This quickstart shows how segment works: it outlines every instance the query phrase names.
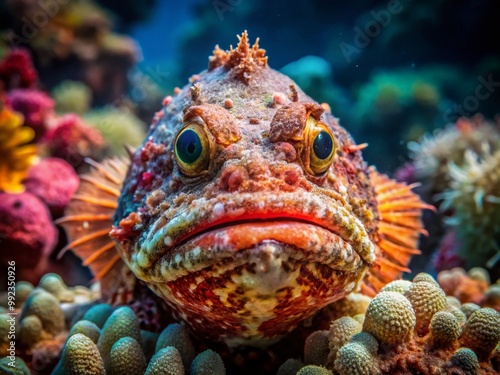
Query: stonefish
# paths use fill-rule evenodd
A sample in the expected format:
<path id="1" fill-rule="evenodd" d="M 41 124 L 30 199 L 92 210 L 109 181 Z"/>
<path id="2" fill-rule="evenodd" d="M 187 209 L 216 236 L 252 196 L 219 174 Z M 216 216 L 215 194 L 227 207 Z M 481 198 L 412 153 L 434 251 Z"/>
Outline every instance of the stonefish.
<path id="1" fill-rule="evenodd" d="M 236 48 L 225 51 L 216 47 L 209 61 L 208 70 L 192 77 L 191 82 L 172 97 L 165 98 L 163 109 L 157 113 L 144 142 L 131 156 L 130 166 L 115 159 L 93 164 L 94 172 L 82 177 L 81 187 L 65 217 L 60 221 L 69 233 L 70 247 L 91 267 L 107 298 L 126 303 L 136 278 L 142 280 L 198 335 L 232 345 L 266 346 L 274 342 L 320 309 L 354 291 L 372 294 L 404 272 L 411 256 L 420 252 L 416 248 L 419 234 L 423 232 L 420 218 L 422 209 L 427 207 L 406 185 L 396 182 L 368 167 L 362 159 L 361 148 L 331 114 L 326 104 L 320 105 L 300 90 L 292 80 L 269 67 L 265 51 L 258 46 L 258 39 L 252 47 L 245 31 Z"/>

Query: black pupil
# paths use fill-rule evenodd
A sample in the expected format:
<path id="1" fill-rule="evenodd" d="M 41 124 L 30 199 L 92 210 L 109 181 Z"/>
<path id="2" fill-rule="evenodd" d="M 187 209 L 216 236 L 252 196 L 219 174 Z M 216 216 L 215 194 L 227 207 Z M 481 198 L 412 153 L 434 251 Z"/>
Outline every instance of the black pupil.
<path id="1" fill-rule="evenodd" d="M 196 161 L 200 156 L 202 152 L 202 146 L 200 138 L 196 132 L 190 129 L 187 129 L 178 137 L 176 145 L 177 154 L 180 160 L 185 163 L 192 163 Z"/>
<path id="2" fill-rule="evenodd" d="M 313 149 L 316 156 L 320 159 L 325 159 L 329 157 L 332 151 L 333 147 L 333 142 L 331 137 L 326 131 L 321 131 L 316 137 L 313 143 Z"/>

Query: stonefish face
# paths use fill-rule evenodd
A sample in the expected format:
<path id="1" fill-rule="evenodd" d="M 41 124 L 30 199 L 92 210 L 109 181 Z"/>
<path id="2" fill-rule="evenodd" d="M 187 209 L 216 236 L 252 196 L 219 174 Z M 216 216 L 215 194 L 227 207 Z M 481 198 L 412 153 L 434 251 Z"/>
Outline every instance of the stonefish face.
<path id="1" fill-rule="evenodd" d="M 206 71 L 191 78 L 191 83 L 166 102 L 163 110 L 158 113 L 146 139 L 136 152 L 122 190 L 112 235 L 122 257 L 133 272 L 170 305 L 177 315 L 198 333 L 210 339 L 224 341 L 230 345 L 247 344 L 261 346 L 274 342 L 316 311 L 354 290 L 375 258 L 374 242 L 376 235 L 378 214 L 372 185 L 364 162 L 352 139 L 325 108 L 308 97 L 287 77 L 268 67 L 267 58 L 257 44 L 250 46 L 245 32 L 236 48 L 226 52 L 216 48 Z"/>

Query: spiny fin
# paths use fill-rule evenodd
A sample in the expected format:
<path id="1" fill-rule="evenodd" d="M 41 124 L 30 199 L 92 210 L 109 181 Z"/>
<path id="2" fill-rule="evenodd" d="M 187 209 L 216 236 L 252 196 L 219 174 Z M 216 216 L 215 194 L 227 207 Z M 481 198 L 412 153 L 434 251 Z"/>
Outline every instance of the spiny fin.
<path id="1" fill-rule="evenodd" d="M 422 210 L 427 209 L 436 210 L 433 206 L 424 203 L 411 189 L 417 185 L 409 185 L 395 181 L 371 168 L 370 176 L 375 192 L 380 219 L 377 235 L 376 246 L 376 260 L 365 277 L 361 289 L 364 294 L 373 295 L 389 282 L 401 278 L 402 272 L 410 272 L 407 266 L 412 256 L 420 253 L 417 247 L 420 234 L 427 234 L 422 224 L 421 218 Z"/>
<path id="2" fill-rule="evenodd" d="M 114 304 L 127 302 L 131 298 L 135 279 L 131 272 L 121 259 L 109 234 L 113 223 L 113 215 L 117 207 L 123 180 L 128 169 L 129 162 L 124 159 L 115 158 L 106 160 L 100 163 L 90 160 L 86 160 L 91 166 L 91 172 L 80 177 L 80 185 L 79 189 L 72 199 L 63 217 L 57 221 L 66 231 L 69 243 L 61 252 L 59 256 L 69 249 L 82 259 L 84 265 L 89 266 L 96 280 L 100 280 L 103 298 Z"/>

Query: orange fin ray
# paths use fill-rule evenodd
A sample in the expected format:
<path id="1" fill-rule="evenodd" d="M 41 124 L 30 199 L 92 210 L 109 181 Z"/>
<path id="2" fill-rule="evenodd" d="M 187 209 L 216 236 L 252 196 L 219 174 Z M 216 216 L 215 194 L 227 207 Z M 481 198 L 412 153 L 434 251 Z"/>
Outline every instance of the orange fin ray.
<path id="1" fill-rule="evenodd" d="M 101 199 L 88 196 L 84 196 L 77 194 L 73 195 L 73 200 L 80 200 L 87 203 L 102 206 L 102 207 L 116 209 L 118 206 L 116 201 L 112 201 L 107 199 Z"/>
<path id="2" fill-rule="evenodd" d="M 100 163 L 86 159 L 91 166 L 90 172 L 81 177 L 79 189 L 70 203 L 63 217 L 56 222 L 66 230 L 69 244 L 62 250 L 59 256 L 69 249 L 82 259 L 83 265 L 89 266 L 94 276 L 94 281 L 100 281 L 103 295 L 110 303 L 127 302 L 131 297 L 135 280 L 116 250 L 115 245 L 109 235 L 113 222 L 113 216 L 117 207 L 123 180 L 127 172 L 129 161 L 125 159 L 107 159 Z"/>
<path id="3" fill-rule="evenodd" d="M 395 181 L 371 168 L 370 175 L 376 197 L 380 221 L 379 222 L 376 243 L 377 258 L 365 277 L 360 291 L 369 295 L 373 295 L 389 282 L 401 278 L 402 272 L 411 272 L 407 267 L 413 255 L 421 254 L 417 247 L 420 234 L 428 235 L 423 226 L 421 218 L 423 208 L 435 210 L 435 208 L 421 201 L 418 195 L 411 190 L 419 185 L 417 184 L 408 185 Z"/>
<path id="4" fill-rule="evenodd" d="M 83 180 L 88 182 L 92 184 L 96 187 L 107 193 L 116 197 L 120 197 L 120 191 L 117 189 L 109 185 L 91 177 L 87 175 L 85 175 L 80 177 L 80 180 Z"/>

